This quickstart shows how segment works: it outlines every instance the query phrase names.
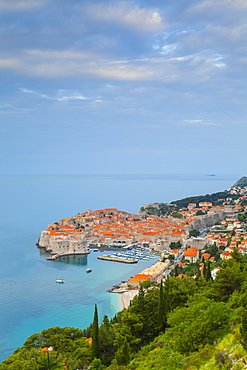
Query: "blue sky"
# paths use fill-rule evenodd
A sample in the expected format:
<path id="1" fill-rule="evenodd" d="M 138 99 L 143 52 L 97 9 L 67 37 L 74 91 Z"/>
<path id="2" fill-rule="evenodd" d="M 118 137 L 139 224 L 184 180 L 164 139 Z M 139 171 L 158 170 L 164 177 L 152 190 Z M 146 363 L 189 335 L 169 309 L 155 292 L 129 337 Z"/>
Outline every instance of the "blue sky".
<path id="1" fill-rule="evenodd" d="M 0 51 L 1 97 L 0 106 L 1 174 L 85 174 L 118 173 L 205 173 L 246 175 L 247 141 L 246 108 L 246 80 L 247 1 L 243 0 L 102 1 L 94 0 L 0 0 Z"/>

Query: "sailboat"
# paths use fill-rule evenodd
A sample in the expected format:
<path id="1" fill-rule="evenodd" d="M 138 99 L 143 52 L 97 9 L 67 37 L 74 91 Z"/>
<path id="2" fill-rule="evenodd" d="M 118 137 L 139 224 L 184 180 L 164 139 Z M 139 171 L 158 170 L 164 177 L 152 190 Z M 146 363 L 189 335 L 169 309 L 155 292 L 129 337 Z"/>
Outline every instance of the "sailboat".
<path id="1" fill-rule="evenodd" d="M 61 278 L 58 276 L 56 280 L 56 283 L 61 284 L 65 283 L 65 280 Z"/>
<path id="2" fill-rule="evenodd" d="M 66 280 L 59 278 L 57 280 L 56 278 L 56 283 L 62 284 L 66 282 L 64 281 Z"/>

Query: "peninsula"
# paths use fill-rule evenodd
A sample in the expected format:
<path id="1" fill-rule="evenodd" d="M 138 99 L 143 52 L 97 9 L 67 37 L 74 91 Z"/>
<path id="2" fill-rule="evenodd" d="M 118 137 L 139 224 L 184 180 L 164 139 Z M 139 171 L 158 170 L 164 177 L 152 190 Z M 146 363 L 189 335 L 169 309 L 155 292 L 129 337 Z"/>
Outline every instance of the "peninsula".
<path id="1" fill-rule="evenodd" d="M 129 213 L 113 208 L 93 211 L 89 210 L 72 217 L 60 220 L 49 224 L 47 229 L 41 232 L 37 245 L 52 255 L 47 259 L 55 259 L 66 255 L 89 254 L 90 248 L 101 247 L 105 248 L 118 247 L 139 246 L 144 245 L 158 252 L 162 253 L 170 250 L 171 243 L 180 243 L 184 250 L 189 246 L 202 248 L 207 244 L 204 238 L 192 238 L 190 232 L 193 230 L 201 230 L 229 217 L 234 218 L 243 207 L 246 207 L 247 192 L 246 177 L 245 176 L 230 188 L 223 192 L 205 196 L 194 197 L 166 204 L 155 202 L 148 204 L 142 206 L 138 215 Z"/>

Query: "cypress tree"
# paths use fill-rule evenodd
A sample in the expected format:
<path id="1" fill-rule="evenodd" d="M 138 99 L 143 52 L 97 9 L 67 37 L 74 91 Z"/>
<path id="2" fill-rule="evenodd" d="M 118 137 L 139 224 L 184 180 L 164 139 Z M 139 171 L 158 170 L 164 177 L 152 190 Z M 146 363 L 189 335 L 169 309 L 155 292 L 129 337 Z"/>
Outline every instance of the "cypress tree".
<path id="1" fill-rule="evenodd" d="M 165 305 L 164 300 L 164 296 L 163 287 L 162 278 L 160 284 L 159 297 L 158 314 L 158 324 L 159 330 L 163 331 L 165 329 L 166 325 Z"/>
<path id="2" fill-rule="evenodd" d="M 166 314 L 170 312 L 171 311 L 170 294 L 170 283 L 169 276 L 168 276 L 165 282 L 164 289 L 164 310 Z"/>
<path id="3" fill-rule="evenodd" d="M 98 313 L 97 306 L 95 303 L 94 318 L 92 326 L 92 348 L 93 358 L 99 358 L 100 353 L 99 344 L 99 335 L 98 318 Z"/>
<path id="4" fill-rule="evenodd" d="M 178 275 L 178 266 L 176 263 L 174 270 L 174 276 L 177 277 Z"/>
<path id="5" fill-rule="evenodd" d="M 207 270 L 206 262 L 204 260 L 203 265 L 203 277 L 206 278 Z"/>
<path id="6" fill-rule="evenodd" d="M 206 277 L 206 279 L 207 281 L 212 280 L 211 271 L 211 267 L 209 259 L 207 262 Z"/>
<path id="7" fill-rule="evenodd" d="M 139 292 L 137 300 L 138 304 L 137 302 L 137 308 L 139 312 L 143 314 L 144 312 L 144 290 L 142 285 L 140 285 Z"/>

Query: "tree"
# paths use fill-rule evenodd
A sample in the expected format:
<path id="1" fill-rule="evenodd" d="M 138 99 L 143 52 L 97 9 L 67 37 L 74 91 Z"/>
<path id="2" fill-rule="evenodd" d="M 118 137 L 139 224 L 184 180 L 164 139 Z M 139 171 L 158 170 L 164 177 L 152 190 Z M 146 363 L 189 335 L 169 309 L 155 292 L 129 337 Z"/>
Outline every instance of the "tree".
<path id="1" fill-rule="evenodd" d="M 223 262 L 222 268 L 218 272 L 212 288 L 211 293 L 213 298 L 218 301 L 222 301 L 226 302 L 234 291 L 240 289 L 242 284 L 245 280 L 245 272 L 242 268 L 242 264 L 239 263 L 233 258 Z"/>
<path id="2" fill-rule="evenodd" d="M 174 276 L 177 277 L 178 275 L 178 266 L 176 263 L 174 270 Z"/>
<path id="3" fill-rule="evenodd" d="M 200 231 L 199 231 L 195 229 L 194 229 L 189 232 L 189 236 L 198 237 L 200 235 Z"/>
<path id="4" fill-rule="evenodd" d="M 190 299 L 185 307 L 177 307 L 168 317 L 168 323 L 170 327 L 167 330 L 165 336 L 168 342 L 176 352 L 177 351 L 183 354 L 187 354 L 198 350 L 202 346 L 213 343 L 227 333 L 229 329 L 229 323 L 231 314 L 231 310 L 228 305 L 222 302 L 215 302 L 199 294 L 197 294 Z"/>
<path id="5" fill-rule="evenodd" d="M 116 350 L 114 344 L 114 331 L 112 323 L 111 323 L 108 318 L 106 314 L 103 319 L 102 323 L 99 328 L 99 344 L 100 348 L 101 360 L 104 365 L 108 366 L 113 358 L 114 358 L 114 354 Z"/>
<path id="6" fill-rule="evenodd" d="M 99 358 L 100 353 L 99 342 L 99 334 L 98 319 L 98 315 L 97 306 L 95 303 L 94 317 L 92 327 L 92 349 L 93 357 L 95 358 Z"/>
<path id="7" fill-rule="evenodd" d="M 130 347 L 128 342 L 126 338 L 124 338 L 124 340 L 122 344 L 119 348 L 115 355 L 117 362 L 117 364 L 121 366 L 122 365 L 126 365 L 129 363 L 130 359 Z"/>
<path id="8" fill-rule="evenodd" d="M 90 365 L 89 369 L 92 370 L 101 370 L 105 369 L 105 366 L 101 363 L 100 359 L 96 358 L 94 358 L 94 359 Z"/>
<path id="9" fill-rule="evenodd" d="M 241 342 L 245 350 L 247 350 L 247 311 L 246 308 L 242 314 L 241 324 L 240 331 L 242 339 Z"/>
<path id="10" fill-rule="evenodd" d="M 206 279 L 207 281 L 211 280 L 212 282 L 211 269 L 211 265 L 209 260 L 207 260 L 206 275 Z"/>
<path id="11" fill-rule="evenodd" d="M 162 280 L 161 278 L 159 293 L 159 297 L 158 314 L 158 326 L 160 331 L 162 331 L 165 329 L 166 325 L 166 320 L 165 309 L 164 298 L 163 285 Z"/>

